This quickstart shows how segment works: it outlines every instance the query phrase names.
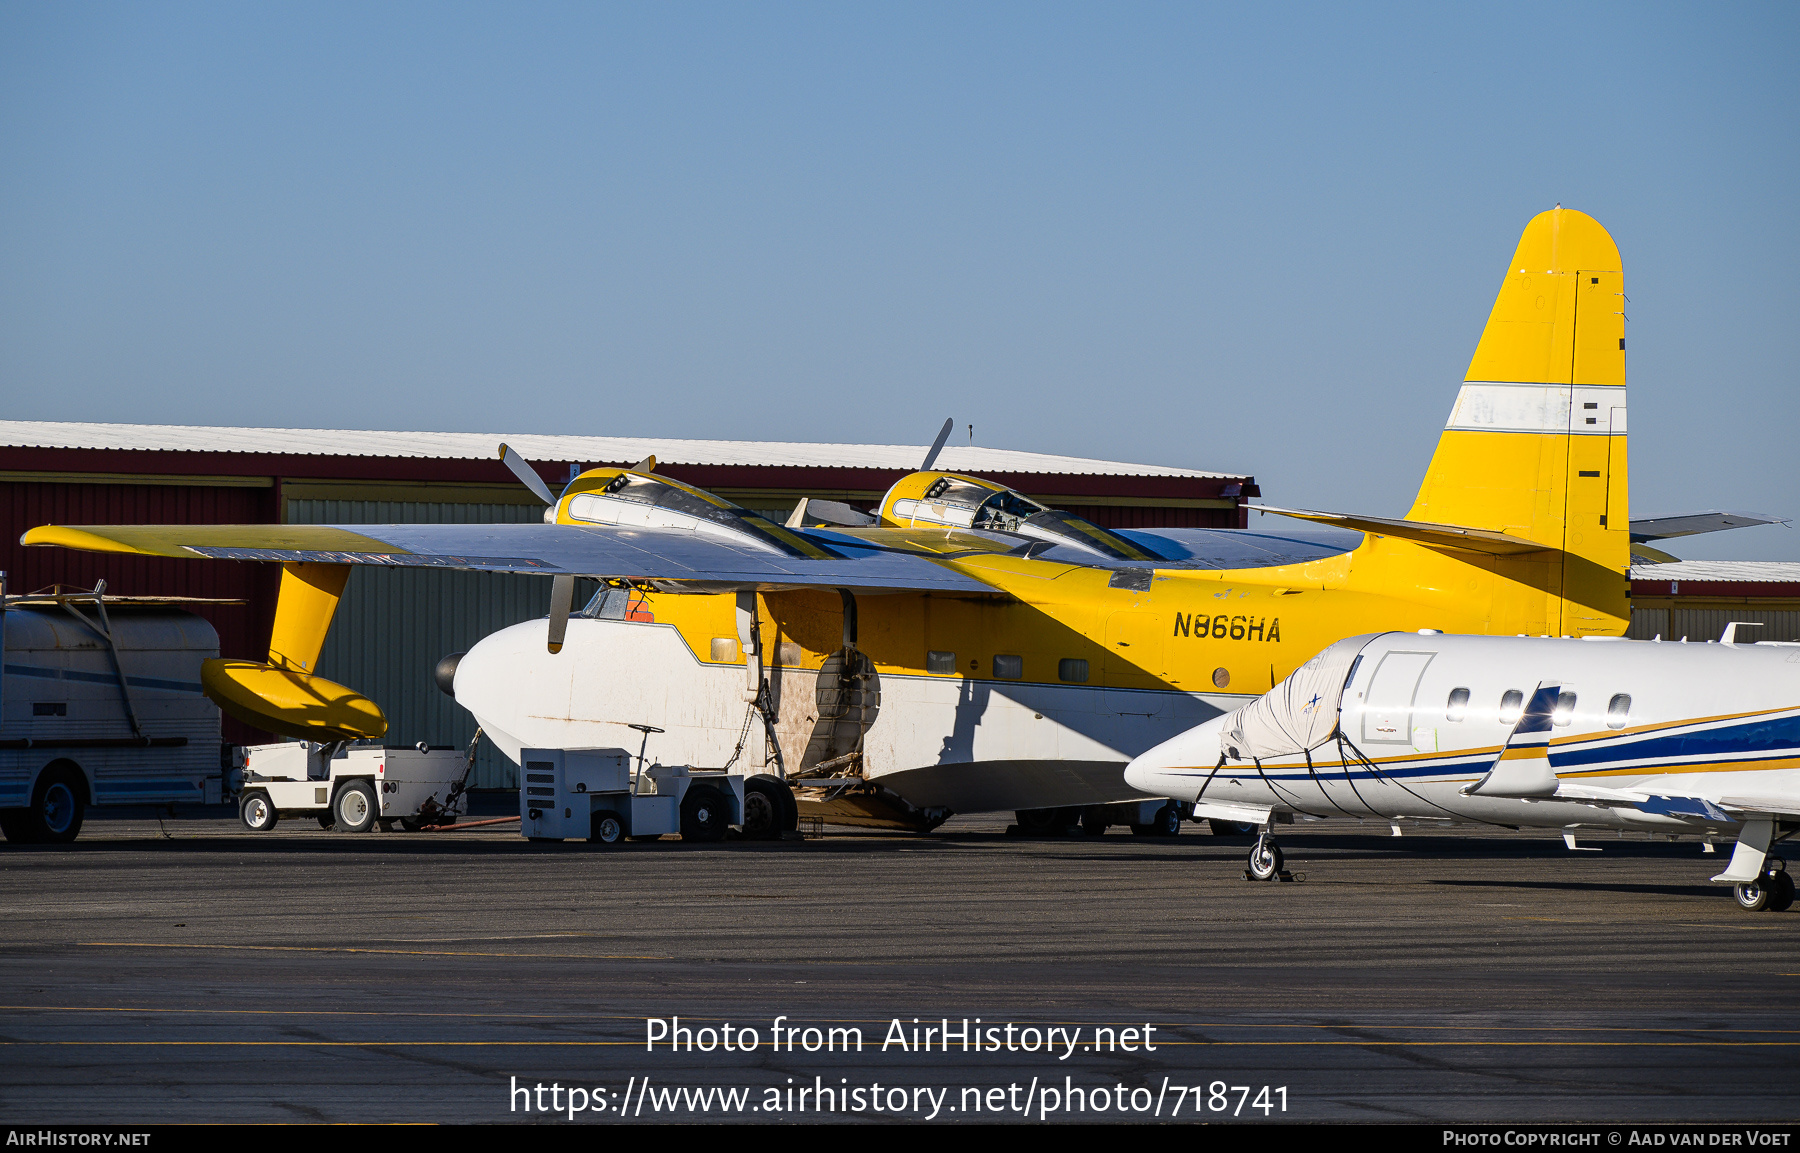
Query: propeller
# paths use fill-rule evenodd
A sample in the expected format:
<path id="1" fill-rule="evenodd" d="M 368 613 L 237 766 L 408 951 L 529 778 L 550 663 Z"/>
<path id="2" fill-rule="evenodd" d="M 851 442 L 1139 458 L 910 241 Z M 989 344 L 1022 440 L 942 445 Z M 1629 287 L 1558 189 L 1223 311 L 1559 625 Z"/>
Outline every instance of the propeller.
<path id="1" fill-rule="evenodd" d="M 547 648 L 549 653 L 556 654 L 562 650 L 575 591 L 575 577 L 571 575 L 555 575 L 552 584 L 550 613 L 547 634 Z M 547 506 L 555 506 L 556 500 L 543 479 L 523 456 L 503 442 L 499 447 L 499 458 L 525 486 Z M 654 468 L 654 457 L 648 461 Z"/>
<path id="2" fill-rule="evenodd" d="M 544 481 L 530 464 L 515 450 L 503 442 L 499 447 L 499 455 L 501 460 L 524 485 L 546 505 L 552 505 L 557 502 Z"/>
<path id="3" fill-rule="evenodd" d="M 947 440 L 953 428 L 954 422 L 953 418 L 947 418 L 935 441 L 932 445 L 918 471 L 930 471 Z"/>

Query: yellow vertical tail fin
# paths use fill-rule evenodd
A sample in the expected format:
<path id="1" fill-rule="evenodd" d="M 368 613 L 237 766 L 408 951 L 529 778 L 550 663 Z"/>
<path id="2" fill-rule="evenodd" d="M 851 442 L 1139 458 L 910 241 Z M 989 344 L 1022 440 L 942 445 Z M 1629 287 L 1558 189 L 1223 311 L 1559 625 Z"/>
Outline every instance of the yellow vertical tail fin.
<path id="1" fill-rule="evenodd" d="M 1535 605 L 1497 606 L 1496 616 L 1543 620 L 1547 629 L 1566 634 L 1622 632 L 1629 615 L 1624 311 L 1621 260 L 1612 238 L 1593 217 L 1559 207 L 1532 219 L 1521 238 L 1409 518 L 1518 535 L 1557 550 L 1501 563 L 1495 569 L 1509 587 L 1495 595 L 1516 599 L 1547 598 L 1539 615 Z"/>

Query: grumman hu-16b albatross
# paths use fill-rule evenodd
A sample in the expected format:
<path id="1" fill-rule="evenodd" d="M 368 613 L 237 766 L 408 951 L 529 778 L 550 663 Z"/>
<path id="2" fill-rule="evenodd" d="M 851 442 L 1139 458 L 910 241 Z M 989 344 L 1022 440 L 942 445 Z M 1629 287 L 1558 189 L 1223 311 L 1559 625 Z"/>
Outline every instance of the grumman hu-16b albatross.
<path id="1" fill-rule="evenodd" d="M 321 741 L 379 734 L 385 722 L 376 703 L 316 676 L 316 658 L 351 565 L 435 566 L 555 577 L 550 617 L 503 629 L 439 668 L 443 683 L 502 751 L 636 745 L 632 724 L 657 729 L 653 754 L 666 764 L 767 768 L 834 822 L 929 829 L 953 811 L 1021 810 L 1066 823 L 1082 815 L 1102 828 L 1109 815 L 1083 807 L 1146 799 L 1122 781 L 1130 758 L 1272 686 L 1323 645 L 1352 631 L 1430 627 L 1471 633 L 1618 635 L 1628 621 L 1624 326 L 1619 252 L 1597 221 L 1561 208 L 1534 217 L 1523 234 L 1414 507 L 1403 520 L 1291 512 L 1329 527 L 1306 536 L 1238 530 L 1108 531 L 982 479 L 932 470 L 939 444 L 868 513 L 830 502 L 803 502 L 784 525 L 656 472 L 654 462 L 585 471 L 554 496 L 530 467 L 502 445 L 506 462 L 549 506 L 542 525 L 43 526 L 25 533 L 24 543 L 139 554 L 271 561 L 285 566 L 268 661 L 220 661 L 208 671 L 208 690 L 229 712 L 276 731 Z M 1139 829 L 1179 830 L 1180 812 L 1134 809 Z M 584 610 L 571 612 L 576 575 L 608 581 Z"/>
<path id="2" fill-rule="evenodd" d="M 1692 644 L 1600 638 L 1514 638 L 1389 633 L 1345 639 L 1323 650 L 1269 693 L 1135 758 L 1125 774 L 1134 786 L 1196 804 L 1203 815 L 1258 824 L 1263 831 L 1250 855 L 1250 876 L 1267 881 L 1280 873 L 1284 861 L 1269 831 L 1274 820 L 1344 817 L 1563 828 L 1572 849 L 1578 827 L 1738 837 L 1730 865 L 1712 880 L 1731 883 L 1743 908 L 1784 910 L 1794 901 L 1794 883 L 1770 848 L 1800 828 L 1800 644 L 1738 644 L 1733 624 L 1719 643 Z"/>

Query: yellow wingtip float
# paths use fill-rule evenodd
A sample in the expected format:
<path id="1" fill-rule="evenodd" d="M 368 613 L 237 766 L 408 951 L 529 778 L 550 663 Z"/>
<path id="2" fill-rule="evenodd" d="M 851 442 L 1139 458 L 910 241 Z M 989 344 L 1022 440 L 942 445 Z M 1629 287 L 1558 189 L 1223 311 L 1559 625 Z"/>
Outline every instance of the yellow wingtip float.
<path id="1" fill-rule="evenodd" d="M 315 741 L 334 741 L 380 738 L 389 728 L 380 706 L 354 690 L 314 675 L 251 661 L 214 659 L 202 663 L 201 682 L 206 695 L 228 714 L 245 723 L 286 736 Z"/>

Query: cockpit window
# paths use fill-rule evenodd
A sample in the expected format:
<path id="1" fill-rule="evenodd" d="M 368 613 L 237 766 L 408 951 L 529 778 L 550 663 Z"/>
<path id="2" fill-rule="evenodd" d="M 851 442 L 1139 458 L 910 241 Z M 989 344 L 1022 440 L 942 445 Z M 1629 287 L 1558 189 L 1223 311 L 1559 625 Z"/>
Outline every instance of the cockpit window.
<path id="1" fill-rule="evenodd" d="M 735 524 L 746 511 L 737 507 L 716 505 L 677 486 L 657 478 L 622 472 L 610 481 L 603 490 L 607 495 L 676 511 L 726 524 Z"/>
<path id="2" fill-rule="evenodd" d="M 943 476 L 934 481 L 925 491 L 923 498 L 926 502 L 954 504 L 974 508 L 979 506 L 994 493 L 992 489 L 950 476 Z"/>
<path id="3" fill-rule="evenodd" d="M 1020 525 L 1031 518 L 1050 511 L 1045 507 L 1012 491 L 993 493 L 977 510 L 972 527 L 993 531 L 1016 531 Z"/>

